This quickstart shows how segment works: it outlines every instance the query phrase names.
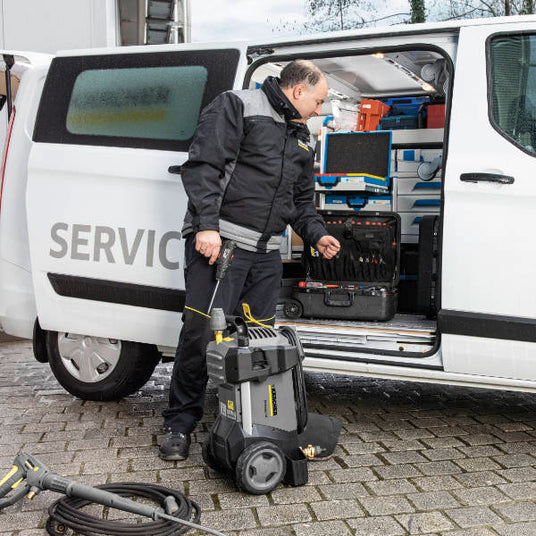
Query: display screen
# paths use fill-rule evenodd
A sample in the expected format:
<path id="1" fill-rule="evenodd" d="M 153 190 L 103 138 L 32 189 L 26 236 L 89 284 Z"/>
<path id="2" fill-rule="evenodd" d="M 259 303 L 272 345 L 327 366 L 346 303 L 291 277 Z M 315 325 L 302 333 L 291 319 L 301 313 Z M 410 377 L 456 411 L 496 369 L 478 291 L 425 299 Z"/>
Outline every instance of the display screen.
<path id="1" fill-rule="evenodd" d="M 353 132 L 351 133 L 330 133 L 326 135 L 325 157 L 324 162 L 324 173 L 357 174 L 365 174 L 383 177 L 389 176 L 390 162 L 391 132 Z"/>

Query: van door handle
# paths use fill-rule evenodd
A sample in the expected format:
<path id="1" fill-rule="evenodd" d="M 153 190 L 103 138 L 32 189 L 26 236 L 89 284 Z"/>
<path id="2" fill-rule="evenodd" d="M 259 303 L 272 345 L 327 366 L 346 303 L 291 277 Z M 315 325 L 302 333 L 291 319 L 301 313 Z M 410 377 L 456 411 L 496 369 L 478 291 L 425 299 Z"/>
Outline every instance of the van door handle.
<path id="1" fill-rule="evenodd" d="M 172 174 L 181 174 L 182 170 L 182 166 L 180 165 L 174 165 L 168 167 L 168 172 Z"/>
<path id="2" fill-rule="evenodd" d="M 514 184 L 514 177 L 500 174 L 488 173 L 464 173 L 460 175 L 460 180 L 464 182 L 490 182 L 504 184 Z"/>

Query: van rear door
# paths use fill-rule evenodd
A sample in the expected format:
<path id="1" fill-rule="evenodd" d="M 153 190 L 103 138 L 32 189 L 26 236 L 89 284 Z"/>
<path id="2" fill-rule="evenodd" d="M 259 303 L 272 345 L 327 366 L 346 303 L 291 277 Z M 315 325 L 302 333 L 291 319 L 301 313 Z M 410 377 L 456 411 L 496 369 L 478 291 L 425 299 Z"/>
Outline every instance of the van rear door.
<path id="1" fill-rule="evenodd" d="M 184 297 L 183 252 L 180 230 L 187 200 L 179 176 L 201 109 L 220 92 L 240 86 L 245 68 L 245 46 L 231 44 L 223 46 L 193 45 L 138 47 L 100 51 L 96 50 L 61 54 L 53 60 L 45 85 L 37 117 L 29 163 L 27 206 L 32 269 L 38 316 L 42 329 L 172 346 L 176 345 Z"/>
<path id="2" fill-rule="evenodd" d="M 447 164 L 445 168 L 442 277 L 442 308 L 439 315 L 439 327 L 442 334 L 443 361 L 446 371 L 496 377 L 536 380 L 534 360 L 536 353 L 536 241 L 534 237 L 536 206 L 536 17 L 523 17 L 516 23 L 508 22 L 461 28 L 456 64 L 457 68 L 453 90 Z"/>

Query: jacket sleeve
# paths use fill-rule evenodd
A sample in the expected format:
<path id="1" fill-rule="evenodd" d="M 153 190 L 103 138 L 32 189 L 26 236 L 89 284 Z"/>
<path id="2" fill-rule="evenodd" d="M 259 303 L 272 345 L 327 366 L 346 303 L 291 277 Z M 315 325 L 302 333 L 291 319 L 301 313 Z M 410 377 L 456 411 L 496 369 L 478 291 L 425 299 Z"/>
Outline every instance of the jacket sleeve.
<path id="1" fill-rule="evenodd" d="M 193 218 L 192 222 L 195 230 L 214 230 L 219 231 L 219 215 L 223 192 L 226 166 L 237 158 L 243 133 L 243 105 L 241 99 L 231 92 L 224 92 L 215 99 L 203 110 L 189 150 L 189 159 L 182 167 L 182 181 L 189 200 L 189 207 Z"/>
<path id="2" fill-rule="evenodd" d="M 291 224 L 292 228 L 298 233 L 306 243 L 315 246 L 319 239 L 323 236 L 328 234 L 321 217 L 316 210 L 314 203 L 314 195 L 315 187 L 313 177 L 313 159 L 311 158 L 309 163 L 304 169 L 296 181 L 294 188 L 294 203 L 296 210 L 296 216 L 294 220 Z"/>

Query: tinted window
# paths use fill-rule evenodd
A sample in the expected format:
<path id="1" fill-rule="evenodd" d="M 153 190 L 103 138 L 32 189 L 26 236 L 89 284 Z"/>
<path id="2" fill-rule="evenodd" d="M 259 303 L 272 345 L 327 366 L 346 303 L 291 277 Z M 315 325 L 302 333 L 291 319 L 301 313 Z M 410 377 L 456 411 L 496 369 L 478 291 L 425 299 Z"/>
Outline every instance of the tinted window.
<path id="1" fill-rule="evenodd" d="M 200 111 L 221 92 L 232 88 L 239 59 L 239 51 L 231 49 L 216 50 L 146 53 L 64 57 L 55 58 L 52 63 L 43 90 L 34 132 L 34 141 L 38 142 L 147 148 L 180 151 L 187 151 L 197 123 Z"/>
<path id="2" fill-rule="evenodd" d="M 76 79 L 67 113 L 66 128 L 70 133 L 98 136 L 110 136 L 178 140 L 186 140 L 192 137 L 197 123 L 208 74 L 204 66 L 189 66 L 187 67 L 166 67 L 96 70 L 83 71 Z"/>
<path id="3" fill-rule="evenodd" d="M 492 38 L 490 42 L 490 71 L 491 113 L 494 126 L 506 137 L 529 153 L 536 154 L 536 36 L 530 35 L 501 35 Z"/>

